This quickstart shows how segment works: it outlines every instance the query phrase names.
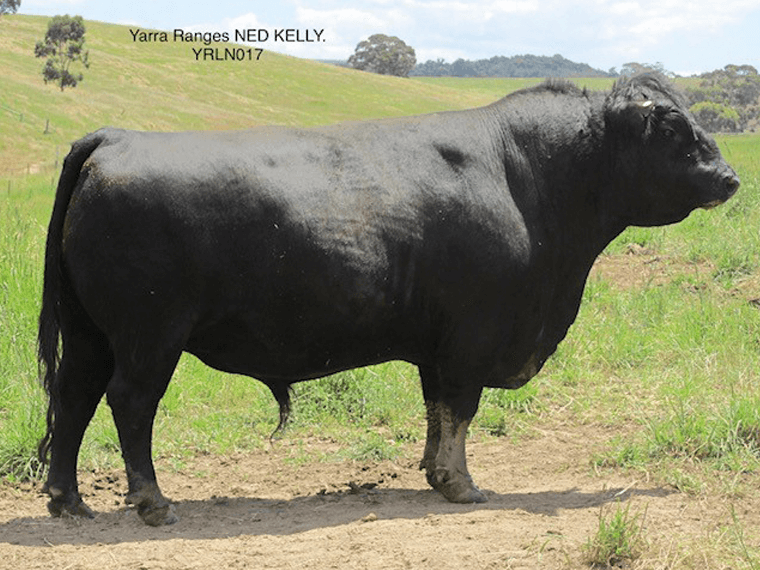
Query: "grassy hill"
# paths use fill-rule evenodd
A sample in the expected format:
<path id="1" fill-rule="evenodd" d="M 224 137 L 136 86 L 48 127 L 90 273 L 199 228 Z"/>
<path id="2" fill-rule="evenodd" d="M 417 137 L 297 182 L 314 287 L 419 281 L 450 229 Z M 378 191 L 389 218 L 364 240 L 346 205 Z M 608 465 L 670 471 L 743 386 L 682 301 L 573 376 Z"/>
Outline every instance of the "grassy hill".
<path id="1" fill-rule="evenodd" d="M 259 61 L 196 61 L 191 48 L 206 47 L 200 44 L 134 42 L 129 27 L 86 21 L 91 67 L 84 71 L 85 79 L 78 87 L 61 92 L 55 85 L 43 83 L 41 72 L 44 61 L 33 56 L 34 44 L 44 38 L 49 18 L 13 15 L 0 18 L 0 66 L 3 86 L 0 95 L 0 175 L 20 174 L 55 165 L 68 151 L 70 142 L 103 125 L 152 130 L 215 129 L 245 128 L 259 124 L 316 125 L 344 120 L 405 115 L 476 106 L 495 100 L 491 92 L 465 90 L 434 83 L 371 74 L 265 51 Z M 49 134 L 43 133 L 49 121 Z"/>

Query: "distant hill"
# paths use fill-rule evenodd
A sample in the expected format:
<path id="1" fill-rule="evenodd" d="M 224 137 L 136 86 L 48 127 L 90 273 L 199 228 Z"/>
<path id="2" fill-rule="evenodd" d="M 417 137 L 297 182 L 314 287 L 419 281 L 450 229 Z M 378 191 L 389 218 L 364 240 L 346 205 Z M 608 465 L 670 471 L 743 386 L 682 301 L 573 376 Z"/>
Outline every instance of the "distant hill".
<path id="1" fill-rule="evenodd" d="M 509 57 L 503 56 L 496 56 L 486 59 L 472 61 L 460 59 L 448 64 L 442 58 L 435 61 L 429 60 L 424 63 L 417 64 L 410 74 L 414 76 L 488 77 L 522 78 L 533 77 L 614 77 L 614 74 L 593 68 L 587 64 L 573 62 L 558 54 L 553 56 L 517 55 Z"/>
<path id="2" fill-rule="evenodd" d="M 136 41 L 128 27 L 86 20 L 86 41 L 91 67 L 83 70 L 84 80 L 75 88 L 61 92 L 54 84 L 43 84 L 41 72 L 44 62 L 34 57 L 34 44 L 43 38 L 50 18 L 15 14 L 0 17 L 0 177 L 53 169 L 62 161 L 72 141 L 104 125 L 146 130 L 237 129 L 263 124 L 305 126 L 368 118 L 406 115 L 479 106 L 495 100 L 488 94 L 438 86 L 417 81 L 357 71 L 274 53 L 265 45 L 260 61 L 197 61 L 192 48 L 218 48 L 223 52 L 230 44 Z"/>

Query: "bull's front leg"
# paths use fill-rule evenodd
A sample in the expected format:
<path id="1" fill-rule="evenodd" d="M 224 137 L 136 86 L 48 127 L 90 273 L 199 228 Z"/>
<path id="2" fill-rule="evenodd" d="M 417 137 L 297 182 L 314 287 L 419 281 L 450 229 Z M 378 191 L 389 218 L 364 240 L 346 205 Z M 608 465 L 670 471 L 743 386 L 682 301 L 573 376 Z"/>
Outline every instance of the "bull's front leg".
<path id="1" fill-rule="evenodd" d="M 420 367 L 420 371 L 426 405 L 428 426 L 426 444 L 420 468 L 425 470 L 428 483 L 452 502 L 461 503 L 486 502 L 486 497 L 475 485 L 466 466 L 465 441 L 468 427 L 477 409 L 481 390 L 472 388 L 458 391 L 456 395 L 442 398 L 442 392 L 452 393 L 450 387 L 447 391 L 438 370 L 434 367 Z"/>
<path id="2" fill-rule="evenodd" d="M 460 418 L 449 405 L 440 402 L 428 405 L 430 423 L 430 410 L 434 407 L 436 418 L 432 421 L 440 426 L 440 437 L 434 457 L 435 441 L 428 439 L 422 464 L 426 471 L 426 476 L 430 485 L 446 497 L 449 501 L 457 503 L 479 503 L 486 502 L 487 498 L 475 485 L 467 468 L 465 450 L 465 441 L 468 428 L 472 418 Z"/>

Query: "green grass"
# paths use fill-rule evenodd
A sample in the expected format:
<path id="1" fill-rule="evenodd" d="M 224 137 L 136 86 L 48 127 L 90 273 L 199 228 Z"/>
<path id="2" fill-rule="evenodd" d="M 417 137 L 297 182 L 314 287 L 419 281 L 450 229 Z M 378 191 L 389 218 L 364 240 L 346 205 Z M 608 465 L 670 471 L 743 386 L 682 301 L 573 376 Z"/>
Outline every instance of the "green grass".
<path id="1" fill-rule="evenodd" d="M 29 179 L 15 183 L 11 190 L 18 199 L 8 200 L 9 189 L 0 190 L 6 199 L 0 200 L 0 310 L 0 434 L 0 473 L 18 477 L 29 477 L 37 474 L 38 467 L 34 459 L 35 441 L 44 429 L 44 402 L 37 381 L 35 336 L 36 316 L 39 311 L 38 301 L 41 284 L 42 245 L 44 241 L 45 228 L 41 220 L 49 209 L 49 204 L 42 205 L 39 199 L 39 181 Z"/>
<path id="2" fill-rule="evenodd" d="M 737 514 L 735 506 L 731 504 L 731 514 L 732 524 L 730 528 L 733 546 L 733 550 L 737 552 L 740 558 L 745 562 L 747 570 L 760 570 L 760 548 L 753 548 L 748 545 L 748 540 L 752 539 L 747 537 L 744 528 L 744 527 Z"/>
<path id="3" fill-rule="evenodd" d="M 586 563 L 595 568 L 623 567 L 639 557 L 644 547 L 644 540 L 642 534 L 645 514 L 630 514 L 630 503 L 624 507 L 618 505 L 614 512 L 607 516 L 602 508 L 600 512 L 597 533 L 589 540 L 585 546 Z"/>
<path id="4" fill-rule="evenodd" d="M 708 263 L 713 269 L 706 277 L 696 278 L 687 272 L 667 284 L 636 289 L 616 289 L 602 281 L 592 281 L 587 288 L 586 301 L 566 343 L 561 346 L 554 364 L 562 374 L 566 357 L 582 362 L 587 374 L 608 378 L 596 395 L 606 399 L 617 417 L 641 425 L 635 436 L 616 439 L 596 460 L 597 464 L 649 468 L 661 464 L 667 472 L 680 462 L 698 462 L 737 472 L 757 470 L 760 465 L 760 396 L 756 388 L 760 363 L 760 317 L 753 300 L 760 297 L 758 285 L 760 241 L 760 186 L 758 182 L 760 147 L 760 136 L 720 137 L 721 147 L 744 181 L 739 194 L 726 205 L 710 212 L 697 211 L 681 224 L 664 228 L 630 228 L 609 247 L 610 252 L 622 252 L 631 241 L 645 246 L 658 254 L 690 262 Z"/>

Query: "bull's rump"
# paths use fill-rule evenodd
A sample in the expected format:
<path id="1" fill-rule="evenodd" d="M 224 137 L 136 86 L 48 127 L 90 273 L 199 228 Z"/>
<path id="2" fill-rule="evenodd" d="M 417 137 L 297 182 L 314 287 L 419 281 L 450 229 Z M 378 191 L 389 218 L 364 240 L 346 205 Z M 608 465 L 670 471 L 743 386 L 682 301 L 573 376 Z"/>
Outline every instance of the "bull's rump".
<path id="1" fill-rule="evenodd" d="M 454 316 L 465 311 L 465 298 L 491 286 L 482 272 L 499 273 L 490 256 L 499 249 L 498 238 L 478 239 L 478 233 L 493 231 L 471 219 L 472 198 L 460 179 L 440 171 L 440 157 L 430 146 L 404 150 L 400 141 L 391 145 L 402 158 L 371 159 L 372 144 L 327 132 L 268 129 L 259 133 L 181 134 L 114 133 L 86 162 L 67 215 L 64 236 L 64 257 L 77 297 L 95 323 L 117 347 L 176 342 L 217 368 L 266 378 L 304 379 L 355 366 L 399 358 L 419 363 L 431 360 Z M 403 171 L 412 152 L 418 158 L 413 171 Z M 434 187 L 427 181 L 436 169 Z"/>

